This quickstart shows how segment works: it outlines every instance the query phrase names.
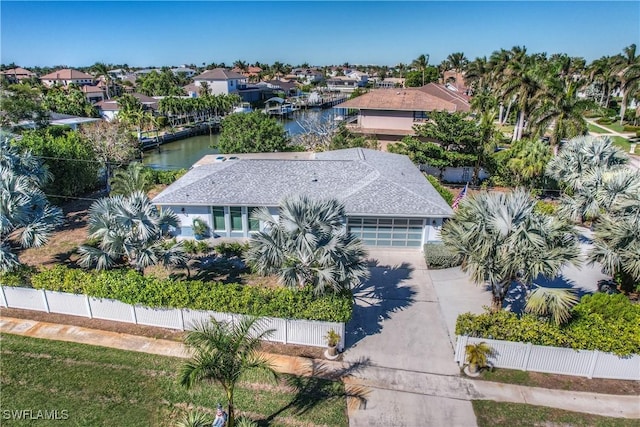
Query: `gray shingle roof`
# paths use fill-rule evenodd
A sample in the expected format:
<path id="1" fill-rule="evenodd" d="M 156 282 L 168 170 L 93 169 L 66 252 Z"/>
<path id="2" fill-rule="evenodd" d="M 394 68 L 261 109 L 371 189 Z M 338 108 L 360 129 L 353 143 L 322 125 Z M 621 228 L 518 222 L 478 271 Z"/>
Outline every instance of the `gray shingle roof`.
<path id="1" fill-rule="evenodd" d="M 195 167 L 153 199 L 156 205 L 195 205 L 216 206 L 225 205 L 276 206 L 287 196 L 300 194 L 320 198 L 336 198 L 344 203 L 348 214 L 355 215 L 438 217 L 447 217 L 453 214 L 450 207 L 406 156 L 372 150 L 356 148 L 319 153 L 311 160 L 278 160 L 248 159 L 232 160 Z"/>

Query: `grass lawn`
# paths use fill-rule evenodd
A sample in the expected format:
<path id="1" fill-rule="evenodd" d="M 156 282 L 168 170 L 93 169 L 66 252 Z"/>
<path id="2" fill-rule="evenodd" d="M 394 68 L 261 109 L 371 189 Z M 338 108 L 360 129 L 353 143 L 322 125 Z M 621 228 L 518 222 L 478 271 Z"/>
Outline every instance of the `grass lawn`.
<path id="1" fill-rule="evenodd" d="M 2 410 L 49 410 L 68 411 L 68 424 L 82 426 L 173 426 L 186 407 L 193 407 L 210 414 L 214 413 L 217 402 L 225 402 L 223 390 L 216 385 L 199 386 L 187 391 L 177 383 L 177 374 L 185 360 L 93 346 L 1 334 L 0 375 L 2 387 Z M 260 426 L 347 426 L 346 398 L 321 399 L 322 395 L 338 396 L 344 392 L 343 383 L 314 379 L 300 379 L 307 391 L 301 392 L 290 386 L 288 381 L 293 378 L 284 375 L 276 382 L 263 375 L 253 374 L 236 386 L 235 401 L 237 410 L 257 421 Z M 48 420 L 31 421 L 39 426 L 59 425 L 62 421 Z M 30 425 L 24 421 L 3 420 L 2 426 L 15 426 Z"/>
<path id="2" fill-rule="evenodd" d="M 596 125 L 592 124 L 593 123 L 588 123 L 588 131 L 590 132 L 602 134 L 603 133 L 609 133 L 609 131 L 608 130 Z"/>
<path id="3" fill-rule="evenodd" d="M 616 121 L 616 122 L 606 125 L 598 125 L 612 130 L 613 130 L 616 132 L 621 133 L 625 133 L 623 126 L 620 125 L 619 122 Z"/>
<path id="4" fill-rule="evenodd" d="M 514 427 L 547 426 L 584 426 L 615 427 L 638 426 L 638 420 L 607 417 L 561 410 L 557 409 L 524 404 L 509 403 L 480 400 L 472 401 L 479 427 L 491 427 L 495 426 Z"/>
<path id="5" fill-rule="evenodd" d="M 630 147 L 630 142 L 626 139 L 622 137 L 618 136 L 612 136 L 612 139 L 615 145 L 620 148 L 626 153 L 629 153 Z"/>
<path id="6" fill-rule="evenodd" d="M 562 375 L 506 369 L 495 369 L 492 371 L 484 370 L 478 380 L 484 380 L 503 383 L 515 384 L 532 387 L 538 387 L 563 390 L 569 390 L 601 393 L 605 394 L 640 395 L 640 382 L 636 381 L 618 380 L 596 378 L 590 379 L 578 376 Z"/>

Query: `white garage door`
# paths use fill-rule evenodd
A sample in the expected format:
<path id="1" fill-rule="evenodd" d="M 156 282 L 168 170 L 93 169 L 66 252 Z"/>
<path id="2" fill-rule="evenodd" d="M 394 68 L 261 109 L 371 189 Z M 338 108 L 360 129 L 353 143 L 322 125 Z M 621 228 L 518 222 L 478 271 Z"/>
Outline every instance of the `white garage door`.
<path id="1" fill-rule="evenodd" d="M 362 240 L 367 246 L 392 247 L 420 247 L 422 242 L 423 223 L 423 219 L 389 218 L 370 218 L 348 217 L 348 228 L 351 233 Z"/>

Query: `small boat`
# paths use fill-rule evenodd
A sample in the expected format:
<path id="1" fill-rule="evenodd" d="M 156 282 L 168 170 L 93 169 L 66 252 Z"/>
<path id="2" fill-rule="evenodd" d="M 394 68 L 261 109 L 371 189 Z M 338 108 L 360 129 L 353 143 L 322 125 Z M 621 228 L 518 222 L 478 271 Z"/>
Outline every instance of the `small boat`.
<path id="1" fill-rule="evenodd" d="M 249 113 L 253 111 L 253 109 L 250 104 L 251 103 L 245 102 L 243 102 L 238 106 L 234 108 L 233 113 Z"/>

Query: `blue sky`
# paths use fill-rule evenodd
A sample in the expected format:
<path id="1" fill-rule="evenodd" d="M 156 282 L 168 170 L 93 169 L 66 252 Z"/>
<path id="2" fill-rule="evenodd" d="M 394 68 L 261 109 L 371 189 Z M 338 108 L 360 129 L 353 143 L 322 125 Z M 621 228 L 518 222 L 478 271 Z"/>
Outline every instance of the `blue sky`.
<path id="1" fill-rule="evenodd" d="M 517 45 L 526 45 L 528 52 L 565 53 L 590 60 L 619 53 L 630 43 L 640 44 L 640 2 L 589 2 L 463 1 L 381 2 L 310 1 L 276 2 L 151 1 L 53 2 L 9 1 L 1 0 L 0 5 L 1 43 L 0 58 L 3 63 L 14 62 L 23 66 L 90 65 L 98 61 L 109 63 L 126 63 L 131 66 L 152 66 L 227 62 L 238 60 L 297 64 L 305 62 L 321 65 L 341 63 L 394 65 L 400 62 L 408 63 L 422 53 L 430 55 L 430 63 L 437 64 L 452 52 L 461 51 L 470 59 Z"/>

